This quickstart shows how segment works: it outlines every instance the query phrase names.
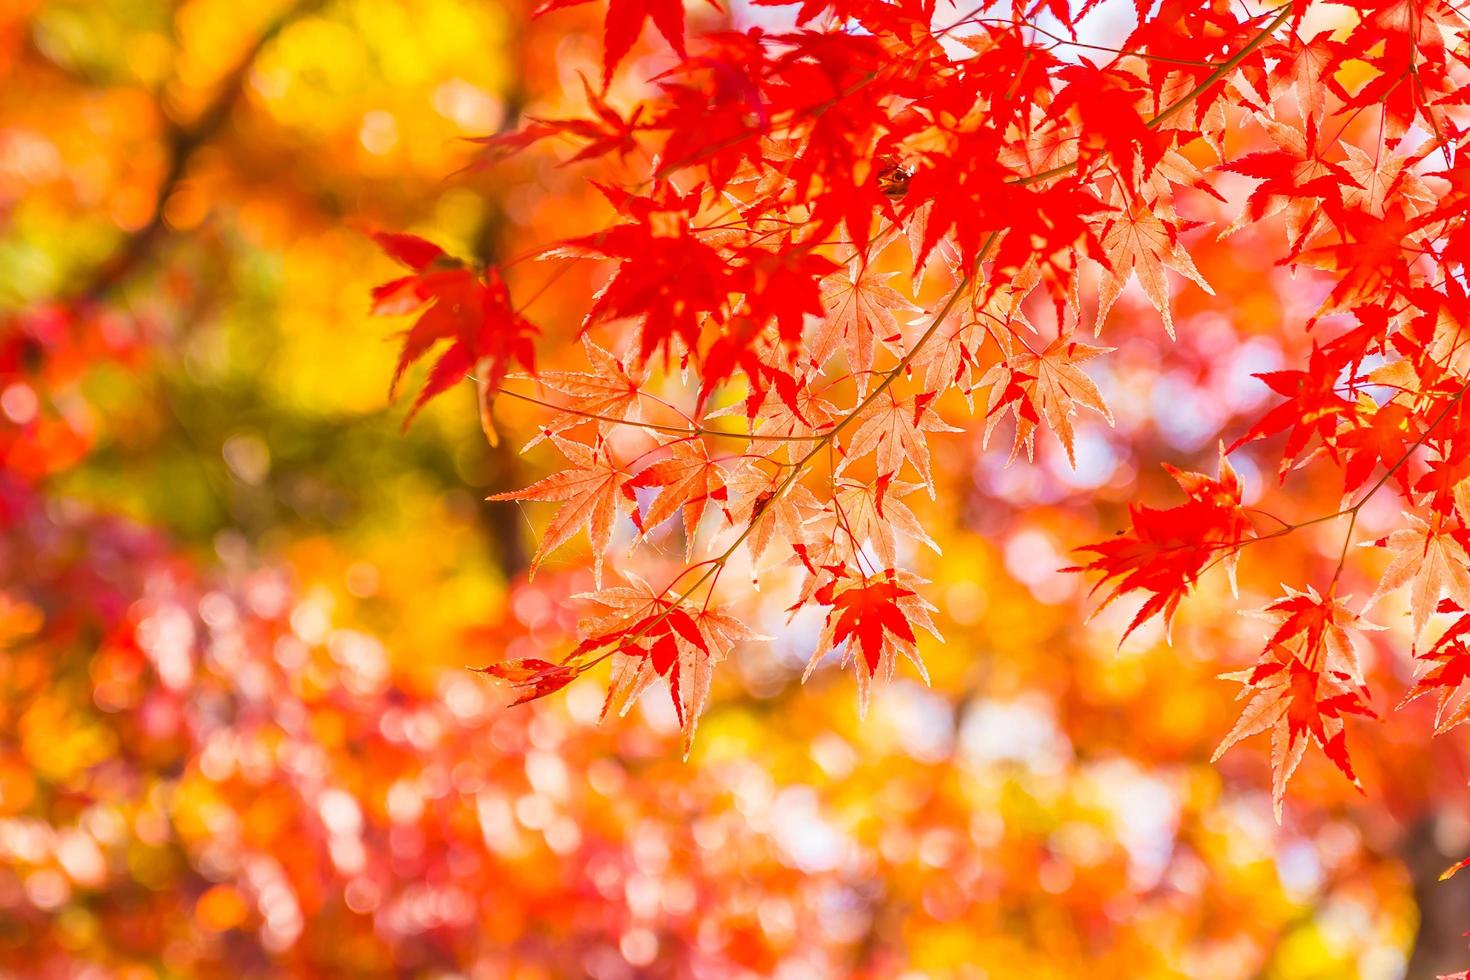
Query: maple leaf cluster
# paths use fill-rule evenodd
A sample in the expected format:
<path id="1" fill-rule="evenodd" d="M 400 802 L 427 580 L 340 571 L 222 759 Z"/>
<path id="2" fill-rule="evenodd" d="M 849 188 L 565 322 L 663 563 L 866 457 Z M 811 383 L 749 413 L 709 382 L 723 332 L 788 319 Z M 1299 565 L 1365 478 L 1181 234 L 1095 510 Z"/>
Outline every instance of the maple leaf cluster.
<path id="1" fill-rule="evenodd" d="M 1095 3 L 988 3 L 961 14 L 922 0 L 762 0 L 790 19 L 790 30 L 727 28 L 688 38 L 682 7 L 612 0 L 607 11 L 604 83 L 581 118 L 541 118 L 484 141 L 483 167 L 531 153 L 590 170 L 609 220 L 539 251 L 541 263 L 593 264 L 600 284 L 580 323 L 589 369 L 529 376 L 531 326 L 499 271 L 475 272 L 415 238 L 381 239 L 414 274 L 377 291 L 383 313 L 430 304 L 404 343 L 404 364 L 449 339 L 419 402 L 472 372 L 488 397 L 504 390 L 546 411 L 532 444 L 550 442 L 566 465 L 505 499 L 555 502 L 534 566 L 586 529 L 598 585 L 579 645 L 563 660 L 518 661 L 488 668 L 532 698 L 554 691 L 604 658 L 614 661 L 610 707 L 665 679 L 687 735 L 707 701 L 712 666 L 753 636 L 716 597 L 732 563 L 825 618 L 812 665 L 833 651 L 855 666 L 862 694 L 901 657 L 920 666 L 921 634 L 934 631 L 910 555 L 934 543 L 904 498 L 937 493 L 930 439 L 965 428 L 1012 431 L 1011 456 L 1032 455 L 1045 428 L 1075 463 L 1080 413 L 1114 421 L 1093 371 L 1112 350 L 1082 338 L 1117 328 L 1117 301 L 1131 281 L 1158 314 L 1147 326 L 1173 338 L 1172 288 L 1212 290 L 1190 253 L 1211 208 L 1239 207 L 1219 237 L 1269 231 L 1281 262 L 1319 289 L 1317 309 L 1293 326 L 1312 339 L 1305 362 L 1260 375 L 1274 402 L 1223 450 L 1216 477 L 1170 467 L 1186 501 L 1171 508 L 1132 504 L 1126 532 L 1084 548 L 1082 571 L 1141 603 L 1126 632 L 1159 615 L 1168 622 L 1201 576 L 1254 544 L 1336 519 L 1351 540 L 1363 505 L 1382 492 L 1398 494 L 1403 523 L 1369 545 L 1393 554 L 1378 592 L 1355 606 L 1338 591 L 1341 570 L 1291 587 L 1266 612 L 1277 624 L 1256 667 L 1236 676 L 1251 700 L 1224 745 L 1271 730 L 1277 795 L 1311 744 L 1355 782 L 1344 735 L 1346 715 L 1373 715 L 1350 633 L 1385 594 L 1409 585 L 1416 641 L 1438 608 L 1462 617 L 1426 653 L 1415 694 L 1437 692 L 1441 727 L 1464 720 L 1465 610 L 1470 608 L 1470 421 L 1462 398 L 1470 384 L 1465 338 L 1470 161 L 1463 147 L 1470 62 L 1466 17 L 1444 0 L 1391 0 L 1355 5 L 1300 0 L 1270 8 L 1166 0 L 1136 3 L 1137 25 L 1112 49 L 1080 41 Z M 1334 470 L 1346 499 L 1340 512 L 1262 524 L 1226 454 L 1274 455 L 1282 481 L 1304 470 Z M 610 86 L 650 18 L 666 42 L 636 66 L 641 82 Z M 628 584 L 602 585 L 604 561 L 614 546 L 633 552 L 616 560 Z M 1235 153 L 1241 132 L 1266 149 Z"/>
<path id="2" fill-rule="evenodd" d="M 419 314 L 404 339 L 391 387 L 395 389 L 408 367 L 447 340 L 410 411 L 409 420 L 427 401 L 472 375 L 480 393 L 481 417 L 485 434 L 492 444 L 498 439 L 490 415 L 490 405 L 514 362 L 531 371 L 534 367 L 534 326 L 512 308 L 507 288 L 495 269 L 477 270 L 450 256 L 436 245 L 411 235 L 378 233 L 374 237 L 387 254 L 410 270 L 410 274 L 374 288 L 372 311 L 379 315 Z"/>

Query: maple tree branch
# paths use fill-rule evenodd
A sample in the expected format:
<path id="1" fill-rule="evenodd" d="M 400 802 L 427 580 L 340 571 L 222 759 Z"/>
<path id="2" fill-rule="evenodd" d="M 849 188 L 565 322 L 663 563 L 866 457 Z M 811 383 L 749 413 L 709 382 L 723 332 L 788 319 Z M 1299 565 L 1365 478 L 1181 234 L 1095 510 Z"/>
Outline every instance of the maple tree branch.
<path id="1" fill-rule="evenodd" d="M 1328 587 L 1327 594 L 1332 595 L 1344 569 L 1349 548 L 1352 541 L 1359 512 L 1355 507 L 1351 512 L 1347 529 L 1344 535 L 1336 567 Z"/>
<path id="2" fill-rule="evenodd" d="M 1246 506 L 1241 509 L 1248 511 L 1252 511 L 1260 514 L 1276 522 L 1283 527 L 1290 527 L 1292 523 L 1272 513 L 1261 508 Z"/>
<path id="3" fill-rule="evenodd" d="M 557 411 L 587 419 L 693 438 L 704 436 L 719 437 L 752 442 L 762 441 L 781 442 L 811 442 L 821 438 L 820 434 L 804 435 L 772 435 L 732 432 L 700 426 L 678 426 L 635 420 L 623 419 L 563 406 L 528 395 L 507 389 L 502 389 L 497 393 L 519 400 Z M 477 380 L 473 374 L 465 374 L 466 378 L 473 381 Z M 651 398 L 655 397 L 639 390 L 640 395 Z"/>
<path id="4" fill-rule="evenodd" d="M 1149 128 L 1155 128 L 1191 103 L 1223 78 L 1268 39 L 1289 17 L 1293 8 L 1293 3 L 1288 2 L 1277 8 L 1276 15 L 1265 28 L 1239 51 L 1224 62 L 1193 89 L 1144 124 Z"/>
<path id="5" fill-rule="evenodd" d="M 926 330 L 905 355 L 874 389 L 848 414 L 820 437 L 815 445 L 792 466 L 791 470 L 771 494 L 771 501 L 781 498 L 803 474 L 808 464 L 889 387 L 912 361 L 923 345 L 937 330 L 974 278 L 972 272 L 959 282 Z M 625 644 L 633 642 L 645 635 L 709 581 L 718 577 L 720 571 L 754 530 L 759 515 L 753 515 L 751 520 L 720 556 L 708 561 L 711 567 L 672 602 L 669 608 L 653 619 L 639 633 L 618 642 Z M 975 260 L 975 268 L 979 267 L 1000 232 L 993 232 L 981 248 Z M 700 564 L 684 570 L 670 582 L 662 594 L 667 594 L 680 579 Z"/>
<path id="6" fill-rule="evenodd" d="M 772 500 L 779 499 L 800 479 L 809 463 L 894 383 L 938 330 L 960 297 L 974 281 L 985 258 L 1003 232 L 997 229 L 991 232 L 976 254 L 972 270 L 959 281 L 928 327 L 873 390 L 830 429 L 820 435 L 811 449 L 796 462 L 771 495 Z M 1181 109 L 1215 84 L 1267 39 L 1289 17 L 1291 6 L 1287 4 L 1281 7 L 1266 28 L 1192 90 L 1145 124 L 1153 128 Z M 753 515 L 752 519 L 730 545 L 717 557 L 708 561 L 710 567 L 688 588 L 671 601 L 669 608 L 652 619 L 633 636 L 619 639 L 621 645 L 636 642 L 707 583 L 718 578 L 719 572 L 755 529 L 758 515 Z M 1016 179 L 1011 182 L 1020 186 L 1033 183 L 1076 170 L 1078 164 L 1074 162 L 1059 168 Z M 681 570 L 660 595 L 665 595 L 686 575 L 705 563 Z M 866 84 L 872 78 L 864 78 L 858 85 Z"/>
<path id="7" fill-rule="evenodd" d="M 849 425 L 879 396 L 886 391 L 911 363 L 930 338 L 936 333 L 960 296 L 974 280 L 979 268 L 1002 232 L 992 231 L 977 253 L 972 271 L 960 281 L 926 330 L 876 387 L 849 413 L 832 428 L 796 465 L 774 494 L 778 498 L 800 476 L 806 465 L 826 443 L 831 441 Z M 1286 3 L 1268 26 L 1239 52 L 1219 67 L 1204 81 L 1146 125 L 1156 125 L 1200 95 L 1236 66 L 1280 26 L 1290 13 L 1291 5 Z M 739 546 L 750 532 L 748 527 L 726 553 L 727 557 Z M 1043 178 L 1039 175 L 1022 179 L 1017 183 L 1029 183 Z M 1068 169 L 1075 169 L 1075 163 Z"/>
<path id="8" fill-rule="evenodd" d="M 1467 380 L 1455 393 L 1445 407 L 1430 423 L 1422 434 L 1410 445 L 1402 456 L 1376 481 L 1362 500 L 1354 506 L 1354 510 L 1359 508 L 1406 463 L 1414 451 L 1424 444 L 1437 426 L 1443 421 L 1470 390 L 1470 380 Z"/>
<path id="9" fill-rule="evenodd" d="M 1453 395 L 1445 406 L 1420 435 L 1405 451 L 1369 488 L 1355 504 L 1331 513 L 1321 515 L 1299 522 L 1287 522 L 1274 515 L 1267 515 L 1284 525 L 1279 529 L 1239 541 L 1215 546 L 1223 552 L 1200 571 L 1201 575 L 1250 545 L 1287 536 L 1300 529 L 1347 516 L 1351 518 L 1342 549 L 1337 570 L 1329 587 L 1335 586 L 1339 578 L 1359 512 L 1428 439 L 1436 428 L 1470 392 L 1470 380 L 1467 380 Z M 1163 552 L 1196 545 L 1181 545 L 1159 550 Z"/>

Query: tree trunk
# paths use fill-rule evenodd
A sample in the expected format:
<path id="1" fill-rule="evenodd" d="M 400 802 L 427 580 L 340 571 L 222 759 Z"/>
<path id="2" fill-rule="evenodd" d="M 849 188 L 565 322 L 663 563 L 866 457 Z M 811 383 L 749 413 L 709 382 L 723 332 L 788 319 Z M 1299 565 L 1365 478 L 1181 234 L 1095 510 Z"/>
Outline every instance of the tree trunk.
<path id="1" fill-rule="evenodd" d="M 1435 832 L 1436 819 L 1432 815 L 1421 820 L 1410 829 L 1402 847 L 1403 860 L 1411 876 L 1414 899 L 1421 915 L 1414 946 L 1405 974 L 1406 980 L 1423 980 L 1470 969 L 1470 948 L 1463 934 L 1470 929 L 1470 870 L 1442 883 L 1439 878 L 1444 870 L 1463 858 L 1464 854 L 1447 854 L 1441 847 Z"/>

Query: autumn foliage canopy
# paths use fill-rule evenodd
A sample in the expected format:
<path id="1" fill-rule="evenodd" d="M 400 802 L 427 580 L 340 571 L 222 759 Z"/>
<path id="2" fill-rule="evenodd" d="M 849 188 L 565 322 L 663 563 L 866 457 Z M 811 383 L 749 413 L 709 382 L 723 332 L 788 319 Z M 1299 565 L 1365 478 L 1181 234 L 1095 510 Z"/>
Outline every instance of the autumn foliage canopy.
<path id="1" fill-rule="evenodd" d="M 749 0 L 272 0 L 149 0 L 123 5 L 27 0 L 0 12 L 0 972 L 36 976 L 1153 977 L 1414 977 L 1465 968 L 1470 889 L 1470 609 L 1470 15 L 1447 0 Z"/>

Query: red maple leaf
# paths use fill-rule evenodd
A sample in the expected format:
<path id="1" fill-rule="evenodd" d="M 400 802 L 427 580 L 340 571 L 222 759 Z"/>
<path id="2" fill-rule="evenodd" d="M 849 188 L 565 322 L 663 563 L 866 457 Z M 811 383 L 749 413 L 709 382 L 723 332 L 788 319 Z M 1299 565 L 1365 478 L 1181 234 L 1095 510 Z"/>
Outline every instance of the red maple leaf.
<path id="1" fill-rule="evenodd" d="M 508 290 L 495 268 L 475 269 L 452 257 L 431 242 L 408 234 L 374 233 L 374 240 L 392 257 L 413 272 L 374 288 L 372 313 L 398 316 L 423 310 L 406 335 L 389 391 L 394 392 L 406 369 L 443 340 L 450 343 L 433 366 L 405 421 L 405 427 L 428 400 L 472 374 L 479 388 L 482 424 L 492 445 L 497 439 L 490 415 L 491 403 L 514 363 L 534 373 L 536 327 L 514 310 Z"/>
<path id="2" fill-rule="evenodd" d="M 1272 761 L 1274 801 L 1279 822 L 1285 785 L 1302 758 L 1308 743 L 1316 743 L 1332 763 L 1361 791 L 1348 754 L 1343 719 L 1346 714 L 1378 717 L 1366 703 L 1361 671 L 1351 631 L 1374 630 L 1381 628 L 1363 621 L 1339 599 L 1310 590 L 1304 593 L 1288 590 L 1287 595 L 1263 609 L 1260 614 L 1277 625 L 1259 662 L 1251 669 L 1222 675 L 1243 685 L 1239 697 L 1251 697 L 1240 718 L 1216 750 L 1215 760 L 1244 738 L 1269 730 L 1273 733 Z"/>
<path id="3" fill-rule="evenodd" d="M 1135 591 L 1146 592 L 1146 599 L 1123 635 L 1123 640 L 1151 616 L 1162 614 L 1168 626 L 1180 602 L 1207 566 L 1220 559 L 1230 568 L 1232 558 L 1250 526 L 1241 505 L 1240 481 L 1221 451 L 1218 478 L 1165 466 L 1189 498 L 1183 505 L 1162 510 L 1131 503 L 1129 510 L 1133 529 L 1110 540 L 1085 546 L 1080 550 L 1093 552 L 1099 557 L 1066 571 L 1095 571 L 1104 574 L 1092 590 L 1118 579 L 1099 610 L 1119 597 Z"/>
<path id="4" fill-rule="evenodd" d="M 932 607 L 915 590 L 923 581 L 905 572 L 889 568 L 875 575 L 862 575 L 858 570 L 839 566 L 811 566 L 806 550 L 798 547 L 797 554 L 810 570 L 827 579 L 813 594 L 819 604 L 830 606 L 821 638 L 802 678 L 806 679 L 830 650 L 846 645 L 843 664 L 853 663 L 859 685 L 859 708 L 866 710 L 871 682 L 880 672 L 886 677 L 891 676 L 899 654 L 910 661 L 927 683 L 927 673 L 918 654 L 915 626 L 939 636 L 928 614 Z"/>
<path id="5" fill-rule="evenodd" d="M 711 459 L 704 442 L 683 440 L 673 443 L 670 456 L 646 467 L 623 485 L 623 492 L 630 500 L 635 498 L 635 490 L 642 488 L 657 488 L 657 493 L 643 515 L 634 509 L 633 518 L 638 528 L 646 534 L 676 514 L 682 512 L 687 554 L 692 554 L 697 529 L 710 503 L 716 502 L 722 505 L 728 498 L 724 477 L 717 461 Z"/>
<path id="6" fill-rule="evenodd" d="M 850 586 L 837 594 L 831 585 L 818 590 L 817 601 L 832 605 L 828 621 L 834 617 L 832 643 L 837 646 L 851 639 L 855 642 L 870 675 L 877 673 L 887 634 L 892 634 L 897 640 L 910 644 L 917 642 L 913 631 L 898 604 L 900 600 L 915 594 L 887 577 Z"/>
<path id="7" fill-rule="evenodd" d="M 684 41 L 685 27 L 683 0 L 609 0 L 604 29 L 604 83 L 610 82 L 614 70 L 631 49 L 641 32 L 646 21 L 651 20 L 669 44 L 683 58 L 686 53 Z M 555 10 L 577 6 L 590 0 L 550 0 L 535 10 L 535 16 L 540 16 Z"/>
<path id="8" fill-rule="evenodd" d="M 567 240 L 547 254 L 602 257 L 617 260 L 619 266 L 585 317 L 584 327 L 603 321 L 628 318 L 641 320 L 637 358 L 640 366 L 661 351 L 667 357 L 681 350 L 696 350 L 706 317 L 722 322 L 727 299 L 732 292 L 743 292 L 746 284 L 745 269 L 733 267 L 719 251 L 700 238 L 690 226 L 690 215 L 699 209 L 700 188 L 683 195 L 667 190 L 652 198 L 630 194 L 597 185 L 629 220 L 593 235 Z"/>
<path id="9" fill-rule="evenodd" d="M 1313 346 L 1305 370 L 1282 370 L 1255 375 L 1276 393 L 1285 396 L 1287 400 L 1273 407 L 1226 451 L 1232 451 L 1248 442 L 1288 430 L 1280 468 L 1282 476 L 1301 459 L 1314 437 L 1331 452 L 1334 448 L 1336 431 L 1341 420 L 1354 418 L 1354 406 L 1336 390 L 1338 372 L 1346 365 L 1337 353 Z"/>
<path id="10" fill-rule="evenodd" d="M 1470 646 L 1466 643 L 1470 635 L 1470 616 L 1454 601 L 1446 599 L 1439 603 L 1437 611 L 1443 613 L 1460 613 L 1456 620 L 1436 641 L 1431 647 L 1418 655 L 1416 666 L 1418 675 L 1412 688 L 1401 702 L 1400 707 L 1429 694 L 1437 694 L 1435 717 L 1436 734 L 1442 734 L 1470 720 Z"/>
<path id="11" fill-rule="evenodd" d="M 543 534 L 531 567 L 532 575 L 546 556 L 586 527 L 593 552 L 595 580 L 600 584 L 603 560 L 611 539 L 614 522 L 629 502 L 620 491 L 624 472 L 600 438 L 593 447 L 556 435 L 550 435 L 551 440 L 572 465 L 520 490 L 491 495 L 490 500 L 528 500 L 557 502 L 561 504 Z"/>
<path id="12" fill-rule="evenodd" d="M 642 104 L 636 105 L 626 118 L 593 89 L 584 76 L 581 80 L 589 108 L 595 118 L 574 117 L 562 119 L 550 119 L 529 115 L 527 124 L 512 131 L 471 139 L 483 148 L 475 162 L 467 169 L 480 169 L 508 158 L 545 139 L 556 136 L 565 136 L 585 141 L 585 145 L 574 155 L 563 162 L 561 166 L 602 156 L 615 151 L 623 158 L 637 148 L 636 134 L 649 127 L 641 121 L 645 108 Z"/>
<path id="13" fill-rule="evenodd" d="M 471 668 L 506 682 L 516 689 L 518 695 L 511 705 L 518 705 L 545 696 L 563 688 L 582 673 L 577 667 L 567 664 L 557 664 L 535 658 L 518 658 L 480 668 Z"/>

